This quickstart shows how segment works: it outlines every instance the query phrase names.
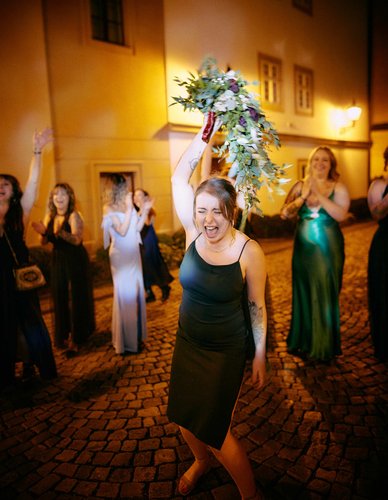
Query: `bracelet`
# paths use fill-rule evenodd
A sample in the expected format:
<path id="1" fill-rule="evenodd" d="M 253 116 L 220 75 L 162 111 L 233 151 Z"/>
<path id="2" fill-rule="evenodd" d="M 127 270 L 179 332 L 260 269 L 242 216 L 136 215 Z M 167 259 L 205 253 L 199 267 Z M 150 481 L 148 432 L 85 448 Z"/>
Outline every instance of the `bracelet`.
<path id="1" fill-rule="evenodd" d="M 33 153 L 35 155 L 40 155 L 41 153 L 41 151 L 38 151 L 34 150 Z"/>

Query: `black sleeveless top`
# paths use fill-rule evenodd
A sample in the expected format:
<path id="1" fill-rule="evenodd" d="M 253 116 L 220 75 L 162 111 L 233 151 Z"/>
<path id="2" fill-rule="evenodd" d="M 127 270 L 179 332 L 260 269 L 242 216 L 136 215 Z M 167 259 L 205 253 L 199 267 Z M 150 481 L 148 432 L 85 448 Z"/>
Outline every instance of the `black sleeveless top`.
<path id="1" fill-rule="evenodd" d="M 247 331 L 242 301 L 245 283 L 241 272 L 240 259 L 248 239 L 244 244 L 237 262 L 225 265 L 213 265 L 206 262 L 198 253 L 196 249 L 195 240 L 191 243 L 182 262 L 179 275 L 181 284 L 183 288 L 183 294 L 180 309 L 180 331 L 189 340 L 211 350 L 220 350 L 240 348 L 245 344 Z"/>

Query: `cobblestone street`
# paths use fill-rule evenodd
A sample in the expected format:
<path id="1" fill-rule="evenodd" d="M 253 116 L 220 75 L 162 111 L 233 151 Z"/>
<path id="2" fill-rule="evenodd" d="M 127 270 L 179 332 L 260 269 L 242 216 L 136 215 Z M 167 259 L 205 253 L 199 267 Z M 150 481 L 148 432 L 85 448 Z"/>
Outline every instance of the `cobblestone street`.
<path id="1" fill-rule="evenodd" d="M 37 380 L 31 385 L 0 399 L 0 486 L 2 499 L 48 499 L 93 498 L 165 499 L 180 498 L 176 491 L 177 480 L 191 462 L 191 454 L 179 435 L 177 427 L 166 419 L 166 408 L 170 364 L 174 343 L 181 289 L 175 278 L 168 303 L 155 302 L 147 305 L 149 337 L 144 351 L 138 355 L 118 356 L 110 345 L 112 290 L 111 285 L 95 289 L 97 331 L 76 357 L 68 360 L 59 350 L 55 352 L 60 377 L 53 382 L 43 383 Z M 233 429 L 246 446 L 259 484 L 268 500 L 295 499 L 388 499 L 388 364 L 379 363 L 373 356 L 368 323 L 366 277 L 368 248 L 376 226 L 373 222 L 345 227 L 346 259 L 341 304 L 342 355 L 331 364 L 307 362 L 287 353 L 286 341 L 291 315 L 291 241 L 262 242 L 267 258 L 271 296 L 270 331 L 268 359 L 270 364 L 269 384 L 259 392 L 252 390 L 247 376 L 235 414 Z M 199 483 L 189 498 L 200 500 L 233 500 L 240 498 L 230 477 L 214 458 L 211 470 Z M 52 332 L 52 317 L 47 299 L 42 304 L 48 326 Z"/>

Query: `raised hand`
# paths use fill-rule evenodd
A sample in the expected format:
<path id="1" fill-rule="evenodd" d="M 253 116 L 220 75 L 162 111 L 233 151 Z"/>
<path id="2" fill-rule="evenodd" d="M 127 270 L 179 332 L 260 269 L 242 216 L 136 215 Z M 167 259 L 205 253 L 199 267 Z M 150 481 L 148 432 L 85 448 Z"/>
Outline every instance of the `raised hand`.
<path id="1" fill-rule="evenodd" d="M 44 147 L 49 143 L 53 141 L 53 132 L 51 128 L 46 127 L 46 128 L 41 131 L 35 131 L 33 137 L 33 150 L 36 154 L 37 153 L 41 152 Z"/>
<path id="2" fill-rule="evenodd" d="M 207 143 L 208 143 L 211 138 L 219 129 L 222 125 L 222 120 L 219 118 L 217 118 L 215 112 L 210 111 L 204 115 L 204 125 L 202 131 L 202 140 Z"/>
<path id="3" fill-rule="evenodd" d="M 301 193 L 301 196 L 306 200 L 311 193 L 311 177 L 308 176 L 303 182 Z"/>
<path id="4" fill-rule="evenodd" d="M 144 203 L 142 209 L 143 210 L 148 213 L 151 209 L 152 208 L 154 203 L 154 199 L 150 198 L 147 198 Z"/>

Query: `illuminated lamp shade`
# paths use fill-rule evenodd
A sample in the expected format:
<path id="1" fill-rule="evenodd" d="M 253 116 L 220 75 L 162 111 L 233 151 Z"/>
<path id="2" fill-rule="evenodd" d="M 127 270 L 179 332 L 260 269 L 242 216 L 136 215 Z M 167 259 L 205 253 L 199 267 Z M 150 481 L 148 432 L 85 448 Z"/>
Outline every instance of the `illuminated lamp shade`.
<path id="1" fill-rule="evenodd" d="M 355 123 L 360 117 L 362 110 L 360 107 L 353 104 L 353 105 L 346 109 L 346 114 L 349 120 L 353 122 L 353 127 L 355 124 Z"/>

